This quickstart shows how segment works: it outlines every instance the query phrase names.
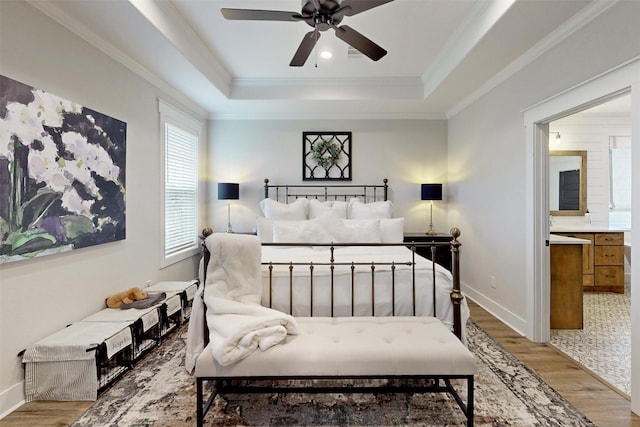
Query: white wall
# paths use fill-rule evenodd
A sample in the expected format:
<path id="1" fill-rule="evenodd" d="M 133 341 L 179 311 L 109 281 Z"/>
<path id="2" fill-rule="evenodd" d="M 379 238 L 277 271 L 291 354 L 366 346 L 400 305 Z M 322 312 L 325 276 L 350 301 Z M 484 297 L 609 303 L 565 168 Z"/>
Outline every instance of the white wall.
<path id="1" fill-rule="evenodd" d="M 454 195 L 449 206 L 449 220 L 465 229 L 464 254 L 461 258 L 463 281 L 469 286 L 466 291 L 498 316 L 523 333 L 527 330 L 527 265 L 533 261 L 527 258 L 527 215 L 531 215 L 526 202 L 527 177 L 525 172 L 531 163 L 531 154 L 526 152 L 522 110 L 640 55 L 640 27 L 635 24 L 640 16 L 640 2 L 625 1 L 617 3 L 591 22 L 449 120 L 448 150 L 450 194 Z M 490 287 L 488 278 L 493 275 L 498 281 L 495 289 Z"/>
<path id="2" fill-rule="evenodd" d="M 420 183 L 446 183 L 447 171 L 446 120 L 385 120 L 249 121 L 211 121 L 209 125 L 208 200 L 207 213 L 215 230 L 225 230 L 227 222 L 226 202 L 217 200 L 217 183 L 223 181 L 240 182 L 240 200 L 232 202 L 231 218 L 234 231 L 250 231 L 255 227 L 256 217 L 260 215 L 259 202 L 264 196 L 263 187 L 265 178 L 269 178 L 271 184 L 302 184 L 302 131 L 352 131 L 352 180 L 348 184 L 382 184 L 383 177 L 389 179 L 389 198 L 394 202 L 394 216 L 406 217 L 405 231 L 426 231 L 428 224 L 426 215 L 427 203 L 420 201 Z M 445 184 L 442 202 L 434 202 L 434 230 L 447 231 L 448 222 L 446 216 L 448 188 Z"/>
<path id="3" fill-rule="evenodd" d="M 23 400 L 23 368 L 17 355 L 22 349 L 47 335 L 104 307 L 105 298 L 115 292 L 134 286 L 144 286 L 146 280 L 186 280 L 195 277 L 195 259 L 190 259 L 162 270 L 159 266 L 160 230 L 160 160 L 158 96 L 171 101 L 169 97 L 34 9 L 25 2 L 1 2 L 0 26 L 1 51 L 0 73 L 9 77 L 127 122 L 126 240 L 35 259 L 0 265 L 0 417 Z"/>
<path id="4" fill-rule="evenodd" d="M 609 88 L 608 92 L 597 91 L 593 97 L 585 99 L 583 91 L 571 99 L 582 99 L 568 106 L 565 97 L 559 96 L 544 104 L 564 105 L 563 109 L 544 108 L 547 116 L 536 110 L 535 122 L 542 123 L 582 104 L 633 85 L 632 98 L 632 121 L 634 148 L 638 142 L 637 130 L 640 125 L 638 94 L 640 76 L 637 72 L 640 55 L 640 28 L 635 24 L 640 16 L 640 2 L 625 1 L 616 3 L 596 19 L 538 58 L 523 70 L 504 82 L 449 121 L 449 169 L 452 178 L 460 177 L 450 209 L 450 220 L 469 228 L 477 227 L 485 240 L 466 242 L 465 256 L 461 259 L 468 294 L 517 329 L 531 336 L 540 334 L 539 325 L 529 320 L 535 317 L 534 305 L 540 305 L 539 289 L 544 281 L 533 268 L 535 260 L 545 264 L 544 255 L 537 245 L 544 241 L 546 219 L 541 213 L 546 206 L 535 178 L 541 173 L 540 148 L 530 142 L 538 140 L 540 131 L 533 127 L 525 129 L 525 115 L 535 105 L 589 81 L 598 89 Z M 640 376 L 638 346 L 632 345 L 632 411 L 640 414 Z M 640 316 L 640 300 L 632 291 L 632 321 Z M 608 78 L 600 85 L 600 80 L 612 69 L 622 70 L 611 75 L 624 77 L 615 85 Z M 500 280 L 496 290 L 489 287 L 487 276 L 493 273 L 508 280 Z M 639 343 L 640 330 L 632 328 L 632 342 Z M 633 149 L 633 163 L 637 166 L 639 157 Z M 634 217 L 638 219 L 637 202 L 634 198 Z M 464 174 L 469 167 L 474 167 L 476 174 Z M 636 274 L 632 279 L 632 288 L 640 279 Z M 640 184 L 634 172 L 634 186 Z M 484 158 L 480 157 L 483 150 L 489 153 Z M 632 253 L 633 261 L 640 258 Z M 524 200 L 519 196 L 528 192 Z M 477 181 L 478 174 L 484 178 Z M 531 125 L 529 116 L 526 125 Z"/>

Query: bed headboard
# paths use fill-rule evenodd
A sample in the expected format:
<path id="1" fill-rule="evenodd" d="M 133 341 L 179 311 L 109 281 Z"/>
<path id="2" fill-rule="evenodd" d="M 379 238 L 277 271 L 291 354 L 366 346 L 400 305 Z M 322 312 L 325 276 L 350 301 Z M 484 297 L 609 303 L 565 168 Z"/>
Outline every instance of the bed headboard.
<path id="1" fill-rule="evenodd" d="M 305 184 L 294 184 L 270 185 L 268 177 L 264 181 L 264 197 L 269 198 L 284 203 L 288 203 L 299 198 L 304 198 L 317 199 L 322 201 L 333 200 L 342 200 L 347 201 L 352 198 L 360 198 L 364 203 L 378 201 L 384 201 L 388 200 L 388 178 L 383 178 L 383 184 L 365 184 L 361 185 L 347 184 L 323 184 L 319 185 Z"/>

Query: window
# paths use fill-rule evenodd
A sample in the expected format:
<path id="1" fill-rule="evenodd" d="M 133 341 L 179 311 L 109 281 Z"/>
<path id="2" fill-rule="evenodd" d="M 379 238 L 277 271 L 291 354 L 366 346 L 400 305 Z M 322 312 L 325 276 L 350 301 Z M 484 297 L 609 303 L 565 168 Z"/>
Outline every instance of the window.
<path id="1" fill-rule="evenodd" d="M 199 253 L 198 222 L 198 157 L 201 123 L 179 111 L 164 102 L 160 101 L 159 107 L 161 120 L 161 127 L 163 171 L 162 194 L 162 247 L 161 268 Z"/>
<path id="2" fill-rule="evenodd" d="M 631 136 L 609 136 L 609 176 L 610 189 L 609 193 L 610 197 L 609 202 L 609 225 L 612 227 L 627 228 L 631 228 L 631 199 L 632 195 L 631 190 L 632 183 L 631 176 Z"/>

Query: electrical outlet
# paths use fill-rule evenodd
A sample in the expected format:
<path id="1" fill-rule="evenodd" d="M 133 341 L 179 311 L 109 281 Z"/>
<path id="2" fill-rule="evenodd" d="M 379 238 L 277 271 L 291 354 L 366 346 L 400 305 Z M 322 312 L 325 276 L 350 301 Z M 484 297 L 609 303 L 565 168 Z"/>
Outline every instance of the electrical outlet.
<path id="1" fill-rule="evenodd" d="M 496 288 L 496 280 L 495 276 L 490 276 L 490 287 L 494 289 Z"/>
<path id="2" fill-rule="evenodd" d="M 145 283 L 145 288 L 150 286 L 152 285 L 152 281 L 151 280 L 147 280 Z"/>

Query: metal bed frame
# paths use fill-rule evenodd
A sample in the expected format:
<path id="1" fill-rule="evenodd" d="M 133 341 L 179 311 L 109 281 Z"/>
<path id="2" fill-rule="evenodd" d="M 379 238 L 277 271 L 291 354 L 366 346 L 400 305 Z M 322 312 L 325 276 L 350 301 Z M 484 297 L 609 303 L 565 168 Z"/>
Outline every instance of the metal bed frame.
<path id="1" fill-rule="evenodd" d="M 448 375 L 384 376 L 367 375 L 363 377 L 347 378 L 351 380 L 376 379 L 399 380 L 418 380 L 424 382 L 419 385 L 385 386 L 379 387 L 356 386 L 338 387 L 330 385 L 303 388 L 287 385 L 275 387 L 252 386 L 244 384 L 249 380 L 319 380 L 323 381 L 346 380 L 342 377 L 320 377 L 314 376 L 286 377 L 216 378 L 200 377 L 196 378 L 197 396 L 197 426 L 203 425 L 205 415 L 217 393 L 307 392 L 312 393 L 352 392 L 356 393 L 385 392 L 450 393 L 466 417 L 468 426 L 474 426 L 474 375 Z M 374 294 L 376 266 L 384 265 L 391 268 L 392 286 L 392 315 L 395 315 L 395 269 L 398 264 L 392 261 L 388 263 L 341 263 L 334 261 L 334 249 L 341 246 L 408 246 L 412 252 L 412 260 L 401 264 L 411 266 L 413 315 L 415 316 L 416 297 L 415 282 L 415 265 L 416 247 L 427 247 L 431 252 L 432 264 L 435 264 L 435 253 L 438 248 L 444 249 L 449 248 L 451 253 L 453 282 L 450 297 L 453 304 L 454 332 L 458 339 L 462 338 L 461 305 L 464 298 L 460 290 L 459 249 L 461 245 L 458 239 L 460 232 L 457 228 L 452 228 L 450 232 L 453 238 L 450 242 L 416 242 L 392 244 L 352 244 L 330 244 L 324 243 L 300 245 L 301 246 L 329 246 L 331 256 L 325 263 L 296 263 L 292 262 L 280 263 L 267 262 L 262 264 L 269 268 L 270 275 L 269 294 L 269 307 L 272 302 L 272 273 L 274 265 L 289 266 L 289 308 L 292 315 L 294 289 L 293 284 L 294 271 L 298 267 L 310 269 L 310 281 L 309 286 L 313 289 L 313 266 L 326 265 L 332 270 L 337 266 L 351 266 L 351 314 L 354 315 L 353 280 L 355 267 L 365 265 L 371 268 L 372 299 L 370 304 L 375 315 L 375 303 Z M 275 192 L 275 200 L 283 200 L 285 204 L 292 200 L 302 197 L 324 200 L 347 200 L 352 197 L 359 197 L 369 201 L 388 200 L 388 180 L 384 179 L 382 185 L 270 185 L 269 180 L 265 178 L 265 197 L 269 197 L 271 192 Z M 467 398 L 465 403 L 451 383 L 452 378 L 466 380 Z M 204 400 L 204 381 L 212 381 L 214 385 L 212 392 L 207 401 Z M 203 242 L 204 274 L 211 256 Z M 435 280 L 435 266 L 433 266 L 433 312 L 434 318 L 436 309 Z M 331 285 L 331 315 L 333 318 L 334 298 L 334 282 L 332 274 L 330 281 Z M 292 245 L 284 243 L 262 243 L 266 246 Z M 313 316 L 313 290 L 310 295 L 311 316 Z M 205 314 L 205 343 L 209 341 Z M 203 232 L 205 239 L 212 231 L 206 228 Z M 334 189 L 339 189 L 338 193 L 333 192 Z"/>

